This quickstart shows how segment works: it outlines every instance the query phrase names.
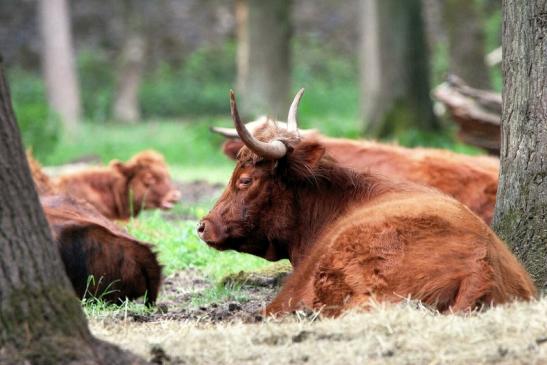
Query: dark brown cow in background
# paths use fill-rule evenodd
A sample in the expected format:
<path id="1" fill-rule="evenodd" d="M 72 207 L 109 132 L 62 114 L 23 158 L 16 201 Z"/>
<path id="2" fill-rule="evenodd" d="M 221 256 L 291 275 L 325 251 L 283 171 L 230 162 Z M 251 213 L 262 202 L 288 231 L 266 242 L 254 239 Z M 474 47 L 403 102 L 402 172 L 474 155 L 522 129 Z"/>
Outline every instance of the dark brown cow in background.
<path id="1" fill-rule="evenodd" d="M 41 196 L 41 203 L 50 227 L 54 241 L 57 243 L 66 272 L 79 298 L 88 297 L 96 297 L 109 302 L 118 303 L 126 298 L 130 300 L 145 296 L 145 304 L 155 304 L 162 278 L 161 274 L 162 269 L 157 260 L 156 256 L 148 245 L 130 236 L 121 229 L 99 213 L 94 207 L 84 201 L 78 201 L 70 197 L 58 196 Z"/>
<path id="2" fill-rule="evenodd" d="M 321 309 L 326 315 L 338 315 L 345 309 L 364 306 L 372 299 L 394 302 L 410 297 L 442 311 L 464 311 L 519 299 L 528 300 L 535 297 L 536 291 L 530 277 L 507 247 L 485 223 L 459 202 L 437 191 L 420 185 L 390 180 L 369 172 L 360 172 L 341 166 L 325 153 L 326 147 L 318 139 L 298 137 L 296 110 L 303 89 L 290 106 L 287 130 L 271 126 L 258 130 L 255 136 L 249 133 L 239 118 L 233 92 L 231 102 L 232 116 L 237 130 L 245 145 L 241 150 L 230 182 L 220 199 L 198 227 L 198 234 L 210 246 L 220 250 L 230 249 L 253 254 L 270 260 L 289 259 L 294 269 L 277 296 L 266 308 L 266 314 L 284 313 L 303 308 Z"/>
<path id="3" fill-rule="evenodd" d="M 328 154 L 343 166 L 365 172 L 369 171 L 383 175 L 387 177 L 416 183 L 436 188 L 460 201 L 483 219 L 487 224 L 491 223 L 495 206 L 499 172 L 499 159 L 485 156 L 469 156 L 439 149 L 425 148 L 407 148 L 392 144 L 387 144 L 370 141 L 358 141 L 346 139 L 325 137 L 316 131 L 300 131 L 303 138 L 316 140 L 324 146 Z M 226 128 L 213 128 L 212 130 L 229 138 L 223 145 L 223 151 L 229 158 L 236 159 L 237 154 L 243 145 L 235 130 Z M 286 128 L 286 123 L 270 121 L 263 117 L 256 121 L 248 123 L 249 129 L 252 133 L 267 128 L 268 124 L 275 124 L 282 128 Z"/>
<path id="4" fill-rule="evenodd" d="M 138 214 L 143 209 L 170 209 L 180 198 L 181 194 L 173 185 L 163 156 L 154 151 L 144 151 L 134 156 L 127 162 L 113 161 L 106 167 L 97 167 L 61 176 L 53 181 L 56 190 L 74 197 L 86 200 L 90 203 L 105 216 L 111 219 L 127 219 Z"/>

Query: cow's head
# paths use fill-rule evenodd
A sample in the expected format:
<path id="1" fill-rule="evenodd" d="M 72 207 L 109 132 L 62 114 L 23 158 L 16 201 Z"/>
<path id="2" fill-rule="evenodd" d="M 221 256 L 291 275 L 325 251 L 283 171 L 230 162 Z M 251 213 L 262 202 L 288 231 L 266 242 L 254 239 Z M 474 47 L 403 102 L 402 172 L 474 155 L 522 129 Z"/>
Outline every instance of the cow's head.
<path id="1" fill-rule="evenodd" d="M 237 155 L 239 151 L 244 145 L 243 141 L 241 140 L 237 131 L 235 128 L 211 127 L 211 132 L 218 134 L 226 138 L 226 141 L 223 143 L 222 148 L 223 153 L 232 160 L 237 160 Z M 280 121 L 276 121 L 266 116 L 262 116 L 254 121 L 245 124 L 246 129 L 253 135 L 256 135 L 258 131 L 266 128 L 273 123 L 277 128 L 287 130 L 287 123 Z M 301 137 L 309 137 L 317 135 L 317 130 L 313 129 L 299 129 L 298 132 Z"/>
<path id="2" fill-rule="evenodd" d="M 275 123 L 268 123 L 255 130 L 254 137 L 240 120 L 233 92 L 231 92 L 231 107 L 232 117 L 239 136 L 245 145 L 239 152 L 236 166 L 229 183 L 223 194 L 207 216 L 203 218 L 198 228 L 198 234 L 210 246 L 220 250 L 231 249 L 256 255 L 271 260 L 286 258 L 289 254 L 283 248 L 285 242 L 290 242 L 294 231 L 295 218 L 299 213 L 300 202 L 298 192 L 300 187 L 310 184 L 314 178 L 320 161 L 325 151 L 322 145 L 310 139 L 301 140 L 297 127 L 296 116 L 298 104 L 303 93 L 303 89 L 297 93 L 290 109 L 286 128 L 281 128 Z"/>
<path id="3" fill-rule="evenodd" d="M 134 156 L 127 162 L 112 161 L 111 166 L 125 176 L 128 182 L 128 186 L 134 209 L 154 209 L 158 208 L 165 209 L 170 209 L 180 198 L 181 194 L 173 185 L 166 164 L 162 155 L 154 151 L 143 151 Z"/>

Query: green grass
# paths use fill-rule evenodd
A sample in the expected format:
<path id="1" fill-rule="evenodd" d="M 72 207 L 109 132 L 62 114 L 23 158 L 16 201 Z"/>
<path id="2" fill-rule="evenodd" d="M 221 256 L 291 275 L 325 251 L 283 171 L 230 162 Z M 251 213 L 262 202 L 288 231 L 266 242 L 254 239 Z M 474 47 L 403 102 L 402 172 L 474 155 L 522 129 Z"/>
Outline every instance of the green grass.
<path id="1" fill-rule="evenodd" d="M 153 243 L 155 250 L 158 254 L 160 262 L 164 265 L 166 275 L 185 268 L 196 268 L 200 270 L 212 280 L 217 282 L 225 276 L 234 272 L 255 270 L 271 264 L 265 260 L 251 255 L 229 251 L 221 252 L 210 248 L 200 240 L 196 233 L 197 217 L 195 221 L 167 221 L 163 219 L 160 212 L 146 212 L 137 219 L 130 222 L 127 226 L 129 233 L 141 240 Z M 198 216 L 204 215 L 208 209 L 197 207 L 196 211 Z"/>

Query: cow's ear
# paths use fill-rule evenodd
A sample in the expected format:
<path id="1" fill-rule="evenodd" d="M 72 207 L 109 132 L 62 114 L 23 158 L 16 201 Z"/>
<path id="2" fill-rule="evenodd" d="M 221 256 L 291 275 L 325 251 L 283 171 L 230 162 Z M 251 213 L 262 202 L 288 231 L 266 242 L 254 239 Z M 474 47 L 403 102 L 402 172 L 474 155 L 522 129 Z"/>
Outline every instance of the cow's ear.
<path id="1" fill-rule="evenodd" d="M 289 175 L 298 178 L 307 178 L 313 174 L 319 162 L 325 153 L 325 148 L 321 143 L 303 141 L 294 146 L 292 152 L 291 150 L 287 156 L 287 160 L 289 169 Z"/>
<path id="2" fill-rule="evenodd" d="M 134 175 L 134 167 L 128 164 L 122 162 L 118 160 L 113 160 L 109 163 L 110 167 L 119 172 L 123 175 L 127 177 L 130 177 Z"/>

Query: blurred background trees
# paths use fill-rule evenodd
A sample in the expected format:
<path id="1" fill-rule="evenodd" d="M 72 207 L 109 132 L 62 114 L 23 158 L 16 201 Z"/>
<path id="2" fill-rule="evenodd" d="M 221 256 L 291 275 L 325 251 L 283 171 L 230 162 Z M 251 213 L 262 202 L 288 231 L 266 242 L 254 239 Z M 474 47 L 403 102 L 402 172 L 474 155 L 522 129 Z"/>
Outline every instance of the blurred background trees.
<path id="1" fill-rule="evenodd" d="M 361 102 L 362 116 L 365 122 L 364 133 L 370 137 L 383 137 L 410 129 L 416 128 L 426 131 L 434 131 L 440 129 L 432 108 L 432 103 L 429 95 L 430 89 L 429 60 L 422 17 L 422 0 L 361 0 L 361 42 L 360 59 L 361 81 Z"/>
<path id="2" fill-rule="evenodd" d="M 486 68 L 484 55 L 500 46 L 500 0 L 417 0 L 403 1 L 351 0 L 341 2 L 333 0 L 274 1 L 240 0 L 159 0 L 154 2 L 139 0 L 110 1 L 60 0 L 3 0 L 0 4 L 0 49 L 5 56 L 15 105 L 25 141 L 46 163 L 63 141 L 58 123 L 82 120 L 84 126 L 101 124 L 113 121 L 147 123 L 168 120 L 187 123 L 208 120 L 208 124 L 228 122 L 227 90 L 235 87 L 248 119 L 264 113 L 284 120 L 290 95 L 301 86 L 307 89 L 301 108 L 301 119 L 304 127 L 317 127 L 327 134 L 336 136 L 397 138 L 402 144 L 454 145 L 454 127 L 445 116 L 434 116 L 430 91 L 451 72 L 459 75 L 472 86 L 501 90 L 501 79 L 499 67 Z M 73 33 L 64 37 L 66 57 L 57 50 L 51 62 L 62 62 L 65 66 L 53 67 L 57 76 L 47 76 L 47 50 L 52 49 L 45 40 L 46 23 L 39 20 L 63 2 L 68 14 L 65 30 Z M 56 82 L 62 95 L 63 110 L 50 98 Z M 60 70 L 69 69 L 72 56 L 75 72 Z M 58 39 L 63 32 L 53 31 Z"/>
<path id="3" fill-rule="evenodd" d="M 77 74 L 75 67 L 75 58 L 69 14 L 69 5 L 67 0 L 39 0 L 39 20 L 42 43 L 41 52 L 43 68 L 43 74 L 47 92 L 47 96 L 49 104 L 53 110 L 60 115 L 65 130 L 70 134 L 74 133 L 81 116 L 80 103 L 80 93 Z"/>
<path id="4" fill-rule="evenodd" d="M 292 34 L 291 13 L 291 0 L 236 0 L 235 4 L 237 44 L 237 79 L 236 84 L 241 96 L 242 114 L 252 118 L 265 114 L 281 119 L 288 110 L 291 73 L 291 38 Z"/>

